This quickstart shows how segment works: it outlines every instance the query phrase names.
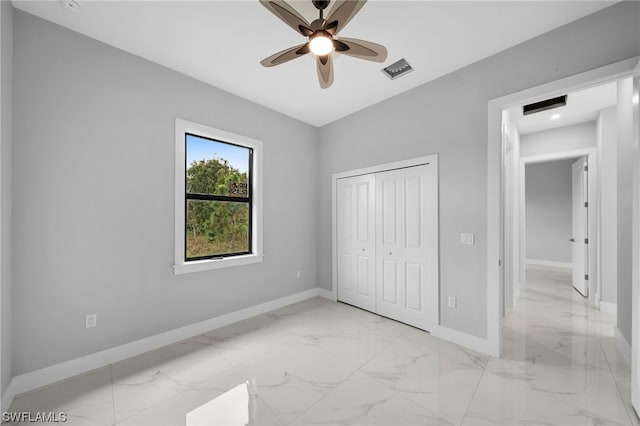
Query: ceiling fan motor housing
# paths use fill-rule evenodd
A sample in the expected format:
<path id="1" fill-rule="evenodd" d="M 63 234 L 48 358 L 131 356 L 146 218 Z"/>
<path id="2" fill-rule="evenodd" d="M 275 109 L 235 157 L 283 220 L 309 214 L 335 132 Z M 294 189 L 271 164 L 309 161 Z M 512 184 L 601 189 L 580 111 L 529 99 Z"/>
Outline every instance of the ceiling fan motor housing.
<path id="1" fill-rule="evenodd" d="M 323 10 L 327 8 L 330 2 L 329 0 L 314 0 L 312 1 L 315 7 L 320 10 Z"/>

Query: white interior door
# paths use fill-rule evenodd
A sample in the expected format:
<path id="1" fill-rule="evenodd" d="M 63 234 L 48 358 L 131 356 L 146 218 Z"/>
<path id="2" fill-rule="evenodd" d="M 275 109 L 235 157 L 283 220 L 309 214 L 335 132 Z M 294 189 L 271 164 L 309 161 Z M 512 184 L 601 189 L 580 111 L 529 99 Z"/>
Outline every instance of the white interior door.
<path id="1" fill-rule="evenodd" d="M 369 310 L 375 311 L 375 212 L 374 191 L 375 179 L 373 175 L 361 175 L 337 180 L 337 269 L 337 278 L 338 300 Z"/>
<path id="2" fill-rule="evenodd" d="M 572 239 L 573 287 L 584 296 L 588 296 L 587 266 L 588 246 L 588 237 L 587 192 L 587 163 L 586 158 L 579 158 L 572 166 Z"/>
<path id="3" fill-rule="evenodd" d="M 433 278 L 429 272 L 436 266 L 429 264 L 431 245 L 428 238 L 438 238 L 431 234 L 432 227 L 429 221 L 434 201 L 430 195 L 433 183 L 429 181 L 429 165 L 419 166 L 378 173 L 375 180 L 376 188 L 377 238 L 376 255 L 376 308 L 378 313 L 425 330 L 430 328 L 430 310 L 432 305 L 428 299 Z"/>

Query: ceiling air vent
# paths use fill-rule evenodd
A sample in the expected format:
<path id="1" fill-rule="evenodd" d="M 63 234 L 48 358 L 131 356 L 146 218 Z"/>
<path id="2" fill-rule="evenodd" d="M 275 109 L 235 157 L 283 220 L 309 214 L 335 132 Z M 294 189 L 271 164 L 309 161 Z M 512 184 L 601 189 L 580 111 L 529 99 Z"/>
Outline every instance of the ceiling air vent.
<path id="1" fill-rule="evenodd" d="M 391 79 L 395 79 L 403 75 L 413 71 L 413 69 L 407 61 L 404 58 L 380 70 Z"/>
<path id="2" fill-rule="evenodd" d="M 562 96 L 558 97 L 541 101 L 527 105 L 523 106 L 523 115 L 528 115 L 552 109 L 560 107 L 565 106 L 567 102 L 567 94 Z"/>

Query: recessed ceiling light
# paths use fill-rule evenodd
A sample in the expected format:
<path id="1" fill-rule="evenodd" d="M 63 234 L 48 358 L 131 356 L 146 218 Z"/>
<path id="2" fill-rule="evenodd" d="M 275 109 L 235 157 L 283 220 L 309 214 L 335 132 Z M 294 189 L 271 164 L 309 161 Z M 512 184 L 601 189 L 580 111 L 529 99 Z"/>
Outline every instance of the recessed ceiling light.
<path id="1" fill-rule="evenodd" d="M 551 118 L 552 120 L 556 120 L 560 118 L 560 115 L 559 114 L 555 114 L 551 116 Z"/>
<path id="2" fill-rule="evenodd" d="M 59 0 L 60 4 L 67 9 L 72 11 L 77 12 L 81 10 L 81 7 L 79 3 L 75 0 Z"/>

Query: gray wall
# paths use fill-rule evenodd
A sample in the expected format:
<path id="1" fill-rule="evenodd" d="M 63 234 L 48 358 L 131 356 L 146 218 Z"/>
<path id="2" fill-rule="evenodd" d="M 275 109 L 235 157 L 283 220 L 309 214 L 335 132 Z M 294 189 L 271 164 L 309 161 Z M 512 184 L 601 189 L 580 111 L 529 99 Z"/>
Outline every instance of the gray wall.
<path id="1" fill-rule="evenodd" d="M 596 129 L 596 121 L 557 128 L 538 132 L 521 135 L 521 157 L 534 156 L 553 153 L 596 147 L 597 132 Z"/>
<path id="2" fill-rule="evenodd" d="M 632 195 L 632 162 L 633 158 L 632 139 L 632 78 L 618 82 L 617 125 L 618 153 L 617 158 L 618 163 L 617 184 L 617 210 L 618 240 L 617 263 L 618 296 L 617 313 L 617 326 L 630 345 L 632 341 L 631 327 L 632 319 Z"/>
<path id="3" fill-rule="evenodd" d="M 572 263 L 572 247 L 569 239 L 572 235 L 572 165 L 576 159 L 529 164 L 525 168 L 526 258 L 531 259 L 567 263 Z"/>
<path id="4" fill-rule="evenodd" d="M 317 287 L 317 129 L 175 72 L 17 10 L 14 21 L 14 178 L 13 182 L 14 280 L 13 315 L 14 321 L 13 368 L 16 375 L 285 296 Z M 175 276 L 172 269 L 174 248 L 174 117 L 179 117 L 264 141 L 264 263 L 247 266 Z M 86 331 L 83 317 L 90 313 L 98 314 L 98 327 Z M 296 280 L 296 270 L 302 270 L 302 280 Z"/>
<path id="5" fill-rule="evenodd" d="M 617 303 L 617 234 L 617 126 L 616 107 L 610 107 L 601 111 L 598 118 L 598 134 L 599 170 L 600 222 L 600 262 L 601 268 L 600 275 L 602 290 L 602 301 L 613 303 Z"/>
<path id="6" fill-rule="evenodd" d="M 12 125 L 13 53 L 13 9 L 9 1 L 0 1 L 0 101 L 0 196 L 0 297 L 1 304 L 0 309 L 1 335 L 0 346 L 1 372 L 0 395 L 4 395 L 12 375 L 11 352 L 12 321 L 11 316 L 11 285 L 12 281 L 11 266 L 11 187 L 12 161 Z"/>
<path id="7" fill-rule="evenodd" d="M 440 174 L 440 255 L 441 325 L 482 337 L 486 336 L 487 285 L 486 281 L 487 103 L 491 99 L 618 61 L 640 54 L 638 18 L 640 5 L 636 2 L 622 2 L 411 90 L 325 126 L 320 131 L 320 165 L 319 282 L 323 288 L 330 289 L 332 284 L 331 237 L 331 173 L 435 153 L 439 154 Z M 459 232 L 474 232 L 477 238 L 474 246 L 460 246 Z M 446 298 L 451 295 L 458 297 L 458 309 L 447 309 Z"/>

